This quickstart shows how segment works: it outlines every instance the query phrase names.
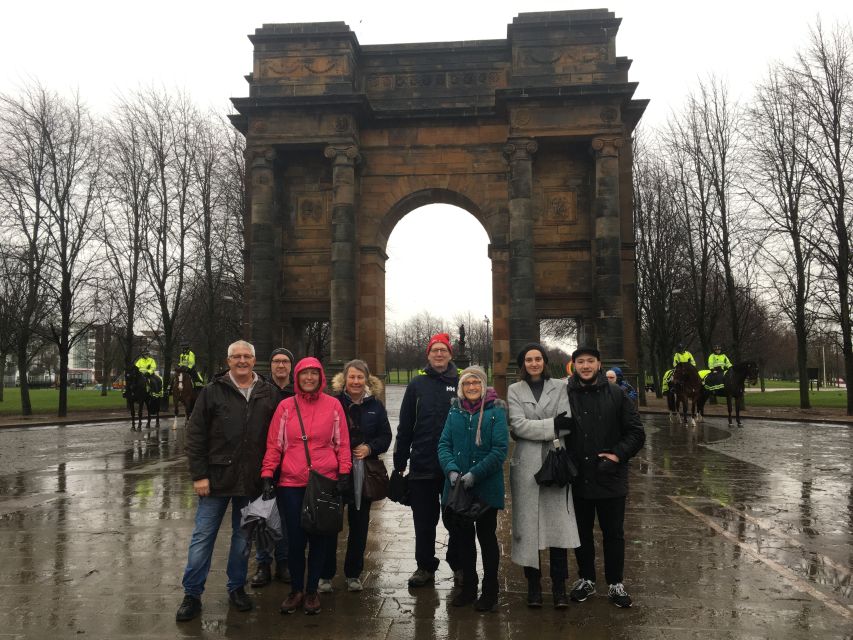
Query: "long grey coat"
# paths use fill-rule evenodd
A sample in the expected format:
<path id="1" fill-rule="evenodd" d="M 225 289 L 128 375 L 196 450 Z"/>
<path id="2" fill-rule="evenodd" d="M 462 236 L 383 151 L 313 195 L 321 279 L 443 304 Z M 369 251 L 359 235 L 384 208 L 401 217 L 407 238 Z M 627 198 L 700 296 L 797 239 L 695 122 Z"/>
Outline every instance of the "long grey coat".
<path id="1" fill-rule="evenodd" d="M 510 432 L 516 444 L 510 462 L 510 480 L 512 500 L 512 561 L 521 566 L 539 567 L 539 550 L 550 547 L 574 548 L 580 545 L 572 499 L 566 488 L 540 487 L 533 476 L 539 470 L 548 451 L 553 448 L 554 432 L 554 417 L 564 411 L 571 415 L 565 381 L 547 379 L 538 403 L 526 381 L 515 382 L 508 388 L 508 397 Z"/>

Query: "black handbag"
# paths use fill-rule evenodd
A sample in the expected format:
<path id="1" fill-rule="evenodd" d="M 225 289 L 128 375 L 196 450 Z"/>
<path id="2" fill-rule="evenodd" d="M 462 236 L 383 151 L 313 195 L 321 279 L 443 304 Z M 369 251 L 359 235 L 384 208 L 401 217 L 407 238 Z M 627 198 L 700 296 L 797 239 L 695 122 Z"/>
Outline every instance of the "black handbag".
<path id="1" fill-rule="evenodd" d="M 343 528 L 343 508 L 336 481 L 317 472 L 312 469 L 306 434 L 299 407 L 298 401 L 294 400 L 299 420 L 309 473 L 308 481 L 302 504 L 300 522 L 302 528 L 307 534 L 326 535 L 338 534 Z"/>
<path id="2" fill-rule="evenodd" d="M 372 501 L 376 501 L 388 497 L 389 493 L 389 479 L 386 467 L 383 461 L 377 458 L 367 458 L 363 459 L 365 472 L 363 486 L 363 495 Z"/>
<path id="3" fill-rule="evenodd" d="M 396 502 L 405 506 L 410 506 L 410 496 L 408 482 L 408 476 L 404 476 L 400 471 L 394 470 L 391 475 L 389 482 L 389 487 L 388 496 L 391 501 Z"/>
<path id="4" fill-rule="evenodd" d="M 573 481 L 578 475 L 578 471 L 568 452 L 559 438 L 555 438 L 554 443 L 554 448 L 548 452 L 539 471 L 533 475 L 538 485 L 546 486 L 565 487 Z"/>
<path id="5" fill-rule="evenodd" d="M 484 502 L 472 491 L 465 488 L 460 476 L 450 490 L 447 501 L 443 510 L 444 521 L 446 526 L 468 527 L 473 525 L 476 520 L 492 507 Z"/>

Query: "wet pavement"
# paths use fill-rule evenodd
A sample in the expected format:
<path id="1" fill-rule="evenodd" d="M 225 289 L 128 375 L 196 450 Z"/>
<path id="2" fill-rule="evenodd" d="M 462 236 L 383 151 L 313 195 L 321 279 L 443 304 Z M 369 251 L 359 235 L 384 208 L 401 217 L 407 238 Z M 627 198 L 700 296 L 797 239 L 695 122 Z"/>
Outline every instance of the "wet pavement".
<path id="1" fill-rule="evenodd" d="M 408 590 L 405 580 L 415 568 L 410 510 L 387 501 L 374 505 L 362 593 L 345 592 L 340 567 L 333 595 L 323 595 L 320 616 L 281 616 L 277 608 L 289 589 L 283 583 L 249 591 L 256 606 L 248 615 L 230 610 L 224 586 L 228 531 L 220 532 L 200 619 L 178 625 L 173 618 L 183 593 L 180 585 L 196 502 L 182 454 L 184 431 L 167 420 L 156 430 L 131 432 L 127 422 L 0 430 L 0 638 L 404 638 L 408 640 L 456 638 L 664 639 L 853 638 L 853 461 L 853 430 L 850 426 L 747 420 L 743 429 L 727 430 L 724 418 L 712 417 L 695 429 L 670 424 L 666 416 L 646 415 L 647 444 L 633 464 L 626 527 L 626 586 L 636 602 L 631 610 L 619 610 L 607 602 L 605 585 L 599 584 L 599 595 L 560 612 L 547 606 L 536 612 L 525 607 L 526 584 L 520 568 L 509 562 L 510 516 L 499 516 L 499 536 L 503 545 L 499 612 L 485 614 L 449 606 L 452 577 L 446 565 L 440 566 L 435 589 Z M 388 387 L 388 404 L 393 426 L 403 387 Z"/>

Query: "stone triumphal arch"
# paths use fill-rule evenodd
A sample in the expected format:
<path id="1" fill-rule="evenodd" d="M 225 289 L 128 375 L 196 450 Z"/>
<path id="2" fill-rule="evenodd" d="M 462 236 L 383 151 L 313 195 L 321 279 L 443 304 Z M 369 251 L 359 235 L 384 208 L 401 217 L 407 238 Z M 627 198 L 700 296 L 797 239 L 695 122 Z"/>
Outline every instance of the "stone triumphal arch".
<path id="1" fill-rule="evenodd" d="M 255 51 L 248 98 L 235 98 L 233 122 L 247 138 L 248 205 L 246 215 L 246 331 L 257 347 L 260 361 L 280 343 L 299 348 L 306 322 L 331 320 L 331 366 L 357 355 L 384 374 L 385 248 L 392 228 L 407 212 L 429 203 L 451 203 L 472 213 L 488 232 L 493 269 L 494 369 L 500 387 L 519 347 L 538 336 L 540 318 L 579 318 L 583 340 L 597 343 L 607 360 L 635 366 L 637 347 L 634 240 L 631 207 L 631 134 L 647 102 L 631 99 L 637 85 L 628 81 L 629 59 L 615 54 L 615 38 L 621 20 L 606 10 L 519 14 L 508 27 L 506 39 L 495 40 L 362 46 L 345 23 L 267 24 L 250 36 Z M 452 268 L 454 247 L 466 244 L 448 231 L 443 259 L 425 252 L 424 265 L 437 273 L 437 289 L 458 285 L 436 261 L 443 260 Z"/>

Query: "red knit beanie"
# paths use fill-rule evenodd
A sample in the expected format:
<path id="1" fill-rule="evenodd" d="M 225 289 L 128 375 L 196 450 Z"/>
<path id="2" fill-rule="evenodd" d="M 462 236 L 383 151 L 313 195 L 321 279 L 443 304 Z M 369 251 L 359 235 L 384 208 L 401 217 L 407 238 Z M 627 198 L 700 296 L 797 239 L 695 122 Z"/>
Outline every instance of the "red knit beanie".
<path id="1" fill-rule="evenodd" d="M 440 333 L 433 335 L 430 339 L 426 350 L 426 354 L 428 355 L 432 346 L 437 343 L 443 343 L 448 349 L 452 356 L 452 349 L 451 345 L 450 336 L 446 333 Z"/>

